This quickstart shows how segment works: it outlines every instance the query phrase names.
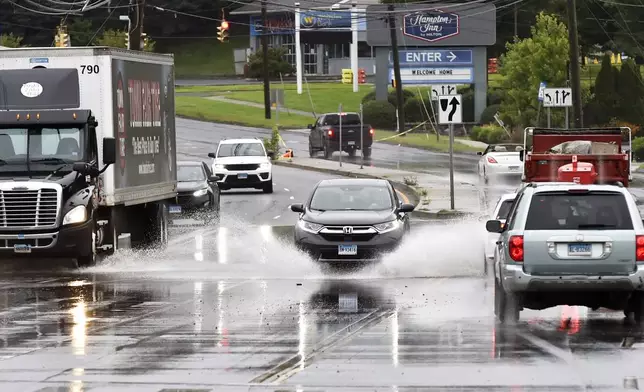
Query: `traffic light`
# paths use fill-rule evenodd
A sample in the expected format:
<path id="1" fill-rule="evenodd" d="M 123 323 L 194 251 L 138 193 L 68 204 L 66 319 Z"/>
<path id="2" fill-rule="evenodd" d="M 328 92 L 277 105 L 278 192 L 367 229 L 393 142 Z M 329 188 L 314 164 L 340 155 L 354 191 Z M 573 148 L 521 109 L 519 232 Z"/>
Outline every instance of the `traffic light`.
<path id="1" fill-rule="evenodd" d="M 71 47 L 70 39 L 69 35 L 66 31 L 66 26 L 60 24 L 57 28 L 57 32 L 55 38 L 55 46 L 58 47 Z"/>
<path id="2" fill-rule="evenodd" d="M 130 35 L 127 30 L 124 31 L 125 39 L 125 48 L 130 49 L 130 43 L 129 41 Z"/>
<path id="3" fill-rule="evenodd" d="M 218 37 L 217 39 L 222 43 L 227 41 L 228 39 L 228 34 L 229 24 L 226 20 L 222 20 L 220 26 L 217 27 L 218 31 Z"/>

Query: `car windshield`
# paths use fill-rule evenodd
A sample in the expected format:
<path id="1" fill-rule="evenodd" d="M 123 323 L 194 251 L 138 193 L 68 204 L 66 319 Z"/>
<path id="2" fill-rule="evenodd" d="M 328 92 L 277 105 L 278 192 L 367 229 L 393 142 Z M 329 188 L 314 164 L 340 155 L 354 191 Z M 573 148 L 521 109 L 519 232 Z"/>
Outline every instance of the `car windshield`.
<path id="1" fill-rule="evenodd" d="M 204 181 L 206 178 L 203 170 L 201 166 L 193 165 L 179 165 L 177 169 L 177 179 L 179 182 L 183 182 Z"/>
<path id="2" fill-rule="evenodd" d="M 595 230 L 599 229 L 618 230 L 633 230 L 633 225 L 626 200 L 621 193 L 609 192 L 593 192 L 582 194 L 573 194 L 566 192 L 551 192 L 547 193 L 538 193 L 533 197 L 530 205 L 525 230 Z"/>
<path id="3" fill-rule="evenodd" d="M 84 160 L 84 154 L 81 148 L 84 144 L 85 133 L 83 128 L 61 128 L 36 127 L 32 128 L 8 128 L 0 129 L 0 160 L 10 164 L 14 163 L 18 164 L 27 162 L 27 157 L 32 162 L 71 163 Z"/>
<path id="4" fill-rule="evenodd" d="M 496 217 L 497 220 L 502 219 L 506 219 L 511 207 L 514 200 L 515 199 L 508 199 L 510 200 L 505 200 L 502 202 Z"/>
<path id="5" fill-rule="evenodd" d="M 360 117 L 356 114 L 342 114 L 342 125 L 360 125 Z M 324 121 L 324 125 L 337 126 L 340 124 L 340 115 L 336 114 L 325 115 Z"/>
<path id="6" fill-rule="evenodd" d="M 523 150 L 523 145 L 519 144 L 502 144 L 498 145 L 494 145 L 489 147 L 488 152 L 517 152 Z"/>
<path id="7" fill-rule="evenodd" d="M 324 185 L 317 188 L 311 200 L 310 208 L 314 210 L 330 211 L 347 210 L 388 210 L 393 208 L 393 200 L 388 188 L 383 185 Z"/>
<path id="8" fill-rule="evenodd" d="M 246 156 L 266 156 L 262 143 L 258 142 L 256 143 L 252 142 L 250 143 L 224 143 L 220 144 L 217 154 L 217 157 Z"/>

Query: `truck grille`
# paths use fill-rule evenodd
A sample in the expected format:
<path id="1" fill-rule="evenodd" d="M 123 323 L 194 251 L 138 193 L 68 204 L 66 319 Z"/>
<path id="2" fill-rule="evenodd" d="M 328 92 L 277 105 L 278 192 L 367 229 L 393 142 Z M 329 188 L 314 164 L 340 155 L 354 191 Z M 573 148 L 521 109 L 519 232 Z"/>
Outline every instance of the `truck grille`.
<path id="1" fill-rule="evenodd" d="M 251 171 L 256 170 L 258 169 L 260 165 L 258 164 L 230 164 L 225 166 L 226 169 L 232 171 L 239 171 L 244 170 Z"/>
<path id="2" fill-rule="evenodd" d="M 0 225 L 4 227 L 42 227 L 53 226 L 56 224 L 57 210 L 57 189 L 51 189 L 31 190 L 0 190 Z"/>

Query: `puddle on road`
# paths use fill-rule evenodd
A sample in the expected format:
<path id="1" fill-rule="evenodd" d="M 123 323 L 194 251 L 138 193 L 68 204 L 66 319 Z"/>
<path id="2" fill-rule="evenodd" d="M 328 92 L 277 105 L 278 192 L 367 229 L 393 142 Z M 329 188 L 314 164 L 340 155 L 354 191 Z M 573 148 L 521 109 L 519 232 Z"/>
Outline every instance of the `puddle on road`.
<path id="1" fill-rule="evenodd" d="M 382 262 L 357 268 L 329 271 L 297 250 L 292 243 L 292 227 L 284 226 L 250 226 L 239 224 L 235 227 L 222 227 L 218 229 L 203 229 L 191 230 L 171 236 L 171 244 L 165 251 L 155 250 L 123 250 L 93 267 L 81 270 L 80 273 L 116 274 L 135 277 L 179 279 L 223 279 L 282 278 L 312 279 L 331 278 L 358 278 L 362 279 L 428 277 L 477 276 L 482 272 L 482 246 L 485 236 L 485 231 L 480 222 L 463 222 L 446 225 L 427 225 L 414 227 L 411 234 L 399 250 L 384 257 Z"/>

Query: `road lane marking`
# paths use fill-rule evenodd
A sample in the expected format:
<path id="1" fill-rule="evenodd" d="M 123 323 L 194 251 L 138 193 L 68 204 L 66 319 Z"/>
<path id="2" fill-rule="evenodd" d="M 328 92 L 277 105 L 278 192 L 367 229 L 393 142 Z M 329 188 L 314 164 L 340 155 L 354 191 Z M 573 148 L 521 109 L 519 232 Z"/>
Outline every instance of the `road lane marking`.
<path id="1" fill-rule="evenodd" d="M 275 220 L 278 219 L 282 216 L 280 215 L 278 215 L 272 218 Z"/>
<path id="2" fill-rule="evenodd" d="M 294 196 L 290 196 L 289 198 L 290 200 L 294 200 Z"/>
<path id="3" fill-rule="evenodd" d="M 283 189 L 287 192 L 289 192 L 291 191 L 287 188 L 285 188 Z"/>

